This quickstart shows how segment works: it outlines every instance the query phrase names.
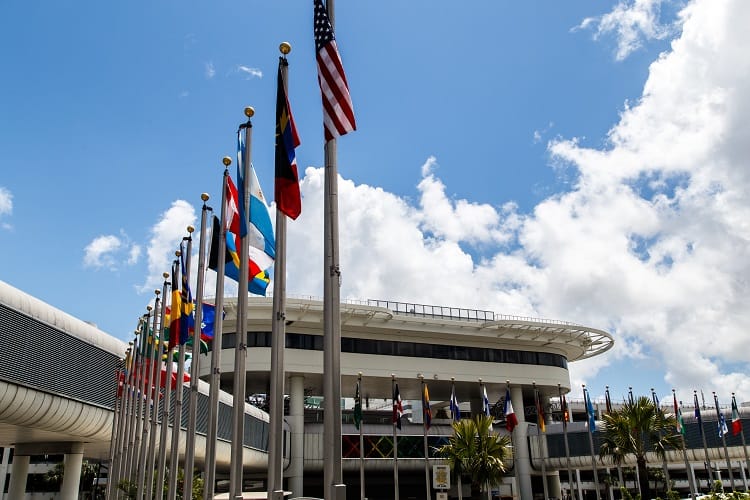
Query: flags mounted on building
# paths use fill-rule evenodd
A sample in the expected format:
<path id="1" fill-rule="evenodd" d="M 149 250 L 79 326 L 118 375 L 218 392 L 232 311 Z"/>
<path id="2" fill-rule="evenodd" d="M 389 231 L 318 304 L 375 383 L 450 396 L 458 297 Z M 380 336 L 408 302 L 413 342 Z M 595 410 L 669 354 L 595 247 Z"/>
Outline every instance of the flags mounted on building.
<path id="1" fill-rule="evenodd" d="M 240 256 L 238 250 L 239 236 L 227 231 L 226 236 L 225 259 L 225 276 L 239 282 L 240 262 Z M 259 268 L 258 264 L 249 259 L 248 266 L 248 291 L 253 294 L 265 296 L 267 287 L 270 282 L 270 278 L 267 271 Z M 213 221 L 213 229 L 208 268 L 218 272 L 217 268 L 219 260 L 219 235 L 221 230 L 221 226 L 218 217 L 214 216 Z"/>
<path id="2" fill-rule="evenodd" d="M 677 423 L 676 428 L 677 432 L 684 436 L 686 434 L 686 430 L 684 424 L 681 410 L 679 406 L 676 398 L 676 394 L 673 393 L 673 402 L 675 418 Z"/>
<path id="3" fill-rule="evenodd" d="M 591 434 L 596 431 L 595 414 L 594 409 L 590 398 L 589 391 L 584 388 L 584 395 L 586 408 L 588 419 L 588 429 Z"/>
<path id="4" fill-rule="evenodd" d="M 325 138 L 326 142 L 349 132 L 356 130 L 355 118 L 349 89 L 331 23 L 325 6 L 321 0 L 314 0 L 314 34 L 319 83 L 322 97 Z"/>
<path id="5" fill-rule="evenodd" d="M 459 403 L 456 397 L 455 392 L 455 384 L 452 384 L 452 387 L 450 399 L 450 407 L 451 417 L 453 421 L 459 421 L 461 417 Z"/>
<path id="6" fill-rule="evenodd" d="M 538 391 L 535 391 L 536 406 L 537 416 L 537 423 L 538 427 L 541 432 L 546 432 L 545 416 L 543 408 L 540 397 Z"/>
<path id="7" fill-rule="evenodd" d="M 423 418 L 425 429 L 429 430 L 431 426 L 432 413 L 431 411 L 429 393 L 427 384 L 425 383 L 423 386 L 422 402 L 423 414 Z"/>
<path id="8" fill-rule="evenodd" d="M 482 404 L 483 412 L 485 416 L 490 416 L 491 414 L 490 404 L 487 393 L 485 385 L 482 385 Z"/>
<path id="9" fill-rule="evenodd" d="M 718 435 L 720 438 L 725 436 L 728 432 L 728 428 L 725 417 L 723 413 L 719 414 L 719 419 L 717 423 L 718 427 Z"/>
<path id="10" fill-rule="evenodd" d="M 731 407 L 732 411 L 732 417 L 731 421 L 732 431 L 732 435 L 739 435 L 742 431 L 742 424 L 739 413 L 735 397 L 733 393 Z"/>
<path id="11" fill-rule="evenodd" d="M 285 87 L 282 72 L 282 65 L 287 65 L 288 63 L 285 57 L 280 57 L 277 80 L 276 127 L 275 156 L 275 200 L 277 209 L 292 219 L 296 219 L 301 214 L 301 199 L 295 150 L 300 143 Z"/>
<path id="12" fill-rule="evenodd" d="M 395 426 L 399 429 L 401 429 L 401 420 L 403 413 L 403 409 L 402 402 L 399 389 L 398 384 L 395 384 L 393 395 L 393 404 L 392 421 Z"/>
<path id="13" fill-rule="evenodd" d="M 353 415 L 355 427 L 359 430 L 362 420 L 362 409 L 360 389 L 360 385 L 359 380 L 356 385 L 354 401 L 354 408 Z"/>
<path id="14" fill-rule="evenodd" d="M 509 388 L 506 388 L 506 392 L 504 408 L 504 414 L 506 421 L 506 428 L 510 433 L 518 425 L 518 421 L 516 416 L 512 405 L 511 396 Z"/>
<path id="15" fill-rule="evenodd" d="M 173 261 L 172 272 L 171 277 L 172 281 L 171 285 L 172 289 L 171 295 L 172 297 L 169 309 L 170 313 L 170 320 L 168 336 L 169 340 L 169 348 L 170 350 L 177 346 L 180 338 L 180 328 L 182 307 L 181 304 L 181 293 L 179 283 L 179 265 L 178 261 Z"/>
<path id="16" fill-rule="evenodd" d="M 694 413 L 696 421 L 697 419 L 699 430 L 702 437 L 704 433 L 703 428 L 702 418 L 701 415 L 700 408 L 697 396 L 697 393 L 694 392 L 694 405 L 695 411 Z"/>

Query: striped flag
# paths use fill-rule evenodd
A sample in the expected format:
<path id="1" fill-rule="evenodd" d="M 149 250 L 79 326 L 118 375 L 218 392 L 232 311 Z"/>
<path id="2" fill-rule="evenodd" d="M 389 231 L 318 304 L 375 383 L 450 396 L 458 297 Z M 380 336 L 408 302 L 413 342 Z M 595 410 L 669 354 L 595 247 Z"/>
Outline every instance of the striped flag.
<path id="1" fill-rule="evenodd" d="M 403 409 L 402 402 L 399 389 L 398 384 L 396 384 L 393 393 L 393 404 L 392 421 L 395 426 L 399 429 L 401 429 L 401 420 L 403 413 Z"/>
<path id="2" fill-rule="evenodd" d="M 318 74 L 318 79 L 322 96 L 325 137 L 326 142 L 356 129 L 355 118 L 348 85 L 335 39 L 333 29 L 326 8 L 321 0 L 314 0 L 314 33 Z"/>

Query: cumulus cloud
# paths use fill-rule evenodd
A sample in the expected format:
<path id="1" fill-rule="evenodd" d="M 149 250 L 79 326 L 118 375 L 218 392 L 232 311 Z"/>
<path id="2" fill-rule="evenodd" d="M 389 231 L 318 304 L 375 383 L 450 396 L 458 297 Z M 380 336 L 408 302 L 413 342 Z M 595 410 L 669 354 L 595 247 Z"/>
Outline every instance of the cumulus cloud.
<path id="1" fill-rule="evenodd" d="M 413 203 L 380 189 L 341 179 L 339 185 L 342 297 L 376 298 L 487 309 L 502 313 L 569 320 L 607 330 L 617 338 L 613 352 L 571 366 L 573 384 L 592 379 L 604 365 L 618 360 L 648 362 L 663 367 L 666 381 L 685 394 L 695 388 L 729 388 L 750 399 L 746 333 L 750 327 L 750 280 L 750 179 L 746 155 L 750 132 L 750 61 L 743 52 L 750 36 L 745 27 L 750 17 L 750 4 L 741 0 L 718 2 L 701 0 L 691 3 L 680 13 L 684 28 L 670 50 L 653 62 L 641 98 L 627 106 L 608 134 L 606 148 L 585 148 L 574 137 L 549 142 L 550 163 L 577 171 L 577 180 L 568 191 L 549 196 L 527 214 L 518 213 L 515 206 L 491 206 L 450 198 L 437 174 L 437 159 L 427 158 L 417 184 L 420 199 Z M 300 220 L 289 224 L 289 290 L 322 295 L 322 169 L 307 168 L 302 184 L 304 207 Z"/>
<path id="2" fill-rule="evenodd" d="M 207 79 L 211 79 L 215 76 L 216 72 L 214 67 L 213 62 L 209 61 L 209 62 L 205 63 L 205 75 Z"/>
<path id="3" fill-rule="evenodd" d="M 661 23 L 660 18 L 661 7 L 663 0 L 623 0 L 610 12 L 598 17 L 587 17 L 573 30 L 595 28 L 594 38 L 597 39 L 603 35 L 614 34 L 617 40 L 616 60 L 624 60 L 633 52 L 641 47 L 644 41 L 665 38 L 671 34 L 675 28 Z"/>
<path id="4" fill-rule="evenodd" d="M 195 226 L 196 220 L 196 212 L 194 207 L 185 200 L 175 200 L 167 210 L 160 215 L 157 221 L 152 227 L 150 231 L 151 236 L 146 249 L 148 272 L 146 281 L 139 289 L 141 293 L 151 292 L 156 288 L 160 289 L 163 282 L 162 273 L 169 272 L 177 245 L 187 233 L 186 229 L 189 224 Z"/>
<path id="5" fill-rule="evenodd" d="M 243 73 L 246 75 L 246 79 L 257 78 L 262 78 L 263 74 L 259 68 L 255 68 L 242 65 L 237 65 L 237 72 Z"/>
<path id="6" fill-rule="evenodd" d="M 113 235 L 103 235 L 95 237 L 84 249 L 84 254 L 83 263 L 84 267 L 98 269 L 105 268 L 113 271 L 117 271 L 121 263 L 128 265 L 133 265 L 137 263 L 140 252 L 140 248 L 138 244 L 131 243 L 127 235 L 121 231 L 119 236 Z"/>

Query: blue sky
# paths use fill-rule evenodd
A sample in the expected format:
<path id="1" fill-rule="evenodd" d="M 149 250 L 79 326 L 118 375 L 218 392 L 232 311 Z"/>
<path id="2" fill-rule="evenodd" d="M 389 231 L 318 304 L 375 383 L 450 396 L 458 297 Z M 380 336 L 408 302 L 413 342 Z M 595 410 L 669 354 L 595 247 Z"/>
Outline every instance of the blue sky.
<path id="1" fill-rule="evenodd" d="M 596 396 L 608 384 L 617 395 L 632 385 L 637 392 L 704 389 L 750 397 L 748 370 L 748 197 L 747 160 L 750 73 L 746 56 L 748 5 L 739 1 L 597 0 L 521 2 L 476 1 L 466 5 L 422 1 L 336 2 L 336 31 L 360 130 L 339 140 L 343 296 L 450 305 L 573 321 L 613 332 L 617 347 L 607 355 L 572 366 L 573 384 L 587 383 Z M 5 71 L 0 83 L 0 241 L 4 258 L 0 279 L 120 338 L 128 339 L 189 222 L 197 225 L 201 192 L 209 193 L 217 210 L 222 156 L 234 156 L 236 129 L 245 105 L 255 106 L 253 158 L 263 188 L 271 196 L 276 66 L 280 41 L 290 41 L 290 99 L 302 141 L 297 156 L 302 175 L 303 215 L 290 225 L 289 293 L 322 297 L 322 119 L 313 48 L 311 1 L 252 2 L 28 2 L 12 0 L 3 4 L 0 29 Z"/>

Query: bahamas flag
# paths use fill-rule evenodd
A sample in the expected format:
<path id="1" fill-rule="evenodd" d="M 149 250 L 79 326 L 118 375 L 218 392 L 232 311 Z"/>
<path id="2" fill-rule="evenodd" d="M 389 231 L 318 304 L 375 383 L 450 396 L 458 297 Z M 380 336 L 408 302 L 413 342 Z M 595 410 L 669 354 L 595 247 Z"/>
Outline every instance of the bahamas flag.
<path id="1" fill-rule="evenodd" d="M 240 259 L 237 247 L 239 236 L 227 231 L 226 235 L 225 264 L 224 275 L 236 281 L 239 281 L 239 267 Z M 248 291 L 253 294 L 265 296 L 270 279 L 267 271 L 259 267 L 251 258 L 248 264 Z M 221 228 L 221 224 L 217 216 L 213 216 L 213 228 L 209 259 L 209 268 L 218 272 L 219 242 Z"/>
<path id="2" fill-rule="evenodd" d="M 301 214 L 301 198 L 299 186 L 295 149 L 300 143 L 283 80 L 282 67 L 287 66 L 289 62 L 284 58 L 280 58 L 277 79 L 277 96 L 276 111 L 277 115 L 275 149 L 275 199 L 278 210 L 292 219 L 296 219 Z"/>

